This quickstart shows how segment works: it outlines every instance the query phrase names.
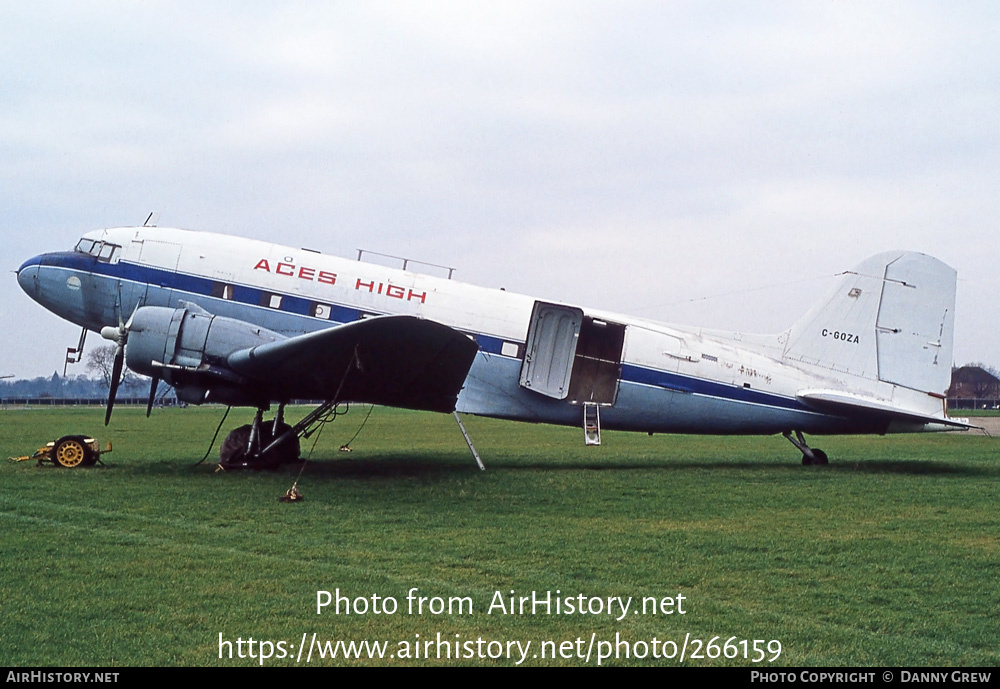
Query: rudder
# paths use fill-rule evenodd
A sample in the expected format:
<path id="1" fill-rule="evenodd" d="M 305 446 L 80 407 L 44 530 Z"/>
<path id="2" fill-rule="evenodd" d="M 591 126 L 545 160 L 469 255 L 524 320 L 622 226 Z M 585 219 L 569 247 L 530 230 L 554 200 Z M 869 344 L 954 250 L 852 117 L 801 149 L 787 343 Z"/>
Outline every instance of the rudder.
<path id="1" fill-rule="evenodd" d="M 783 356 L 788 360 L 798 361 L 854 376 L 881 381 L 939 395 L 946 393 L 951 376 L 955 295 L 957 280 L 956 271 L 935 258 L 920 253 L 895 251 L 873 256 L 842 276 L 836 288 L 827 298 L 791 328 Z"/>

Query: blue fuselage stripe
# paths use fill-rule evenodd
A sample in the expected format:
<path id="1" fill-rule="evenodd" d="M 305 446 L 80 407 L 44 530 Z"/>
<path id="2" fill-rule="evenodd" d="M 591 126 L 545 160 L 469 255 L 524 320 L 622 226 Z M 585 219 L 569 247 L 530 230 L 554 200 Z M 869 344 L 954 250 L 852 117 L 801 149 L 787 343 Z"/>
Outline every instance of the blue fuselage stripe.
<path id="1" fill-rule="evenodd" d="M 623 363 L 621 380 L 659 387 L 683 393 L 696 394 L 736 401 L 751 403 L 800 411 L 812 411 L 797 400 L 752 389 L 684 375 Z"/>

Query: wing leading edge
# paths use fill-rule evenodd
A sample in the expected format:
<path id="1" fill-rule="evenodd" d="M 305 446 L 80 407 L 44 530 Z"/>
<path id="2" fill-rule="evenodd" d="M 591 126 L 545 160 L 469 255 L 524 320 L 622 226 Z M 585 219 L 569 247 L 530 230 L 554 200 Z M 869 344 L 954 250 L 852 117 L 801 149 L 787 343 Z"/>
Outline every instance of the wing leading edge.
<path id="1" fill-rule="evenodd" d="M 229 355 L 228 363 L 235 371 L 265 388 L 279 399 L 334 399 L 441 412 L 452 412 L 478 349 L 477 343 L 462 333 L 439 323 L 408 316 L 384 316 L 355 322 L 279 341 L 240 350 Z"/>

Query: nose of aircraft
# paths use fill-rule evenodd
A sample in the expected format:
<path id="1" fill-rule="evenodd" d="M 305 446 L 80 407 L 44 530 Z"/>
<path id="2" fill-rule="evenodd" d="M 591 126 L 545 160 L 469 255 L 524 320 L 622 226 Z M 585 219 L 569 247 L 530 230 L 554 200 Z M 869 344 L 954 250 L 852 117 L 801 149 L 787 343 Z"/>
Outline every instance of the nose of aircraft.
<path id="1" fill-rule="evenodd" d="M 17 270 L 17 277 L 18 283 L 21 287 L 28 295 L 33 296 L 36 294 L 38 285 L 38 270 L 41 263 L 41 257 L 37 256 L 24 262 Z"/>

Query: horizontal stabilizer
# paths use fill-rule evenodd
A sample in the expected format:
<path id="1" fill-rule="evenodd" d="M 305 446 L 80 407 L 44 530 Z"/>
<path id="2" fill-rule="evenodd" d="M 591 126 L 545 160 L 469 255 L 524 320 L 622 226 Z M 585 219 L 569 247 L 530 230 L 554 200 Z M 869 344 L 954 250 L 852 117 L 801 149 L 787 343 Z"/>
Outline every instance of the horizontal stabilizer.
<path id="1" fill-rule="evenodd" d="M 797 393 L 796 397 L 802 402 L 818 411 L 849 416 L 883 416 L 889 421 L 899 421 L 922 424 L 936 424 L 963 430 L 976 427 L 962 421 L 944 416 L 933 416 L 917 411 L 909 410 L 895 406 L 887 401 L 842 391 L 830 390 L 804 390 Z"/>

